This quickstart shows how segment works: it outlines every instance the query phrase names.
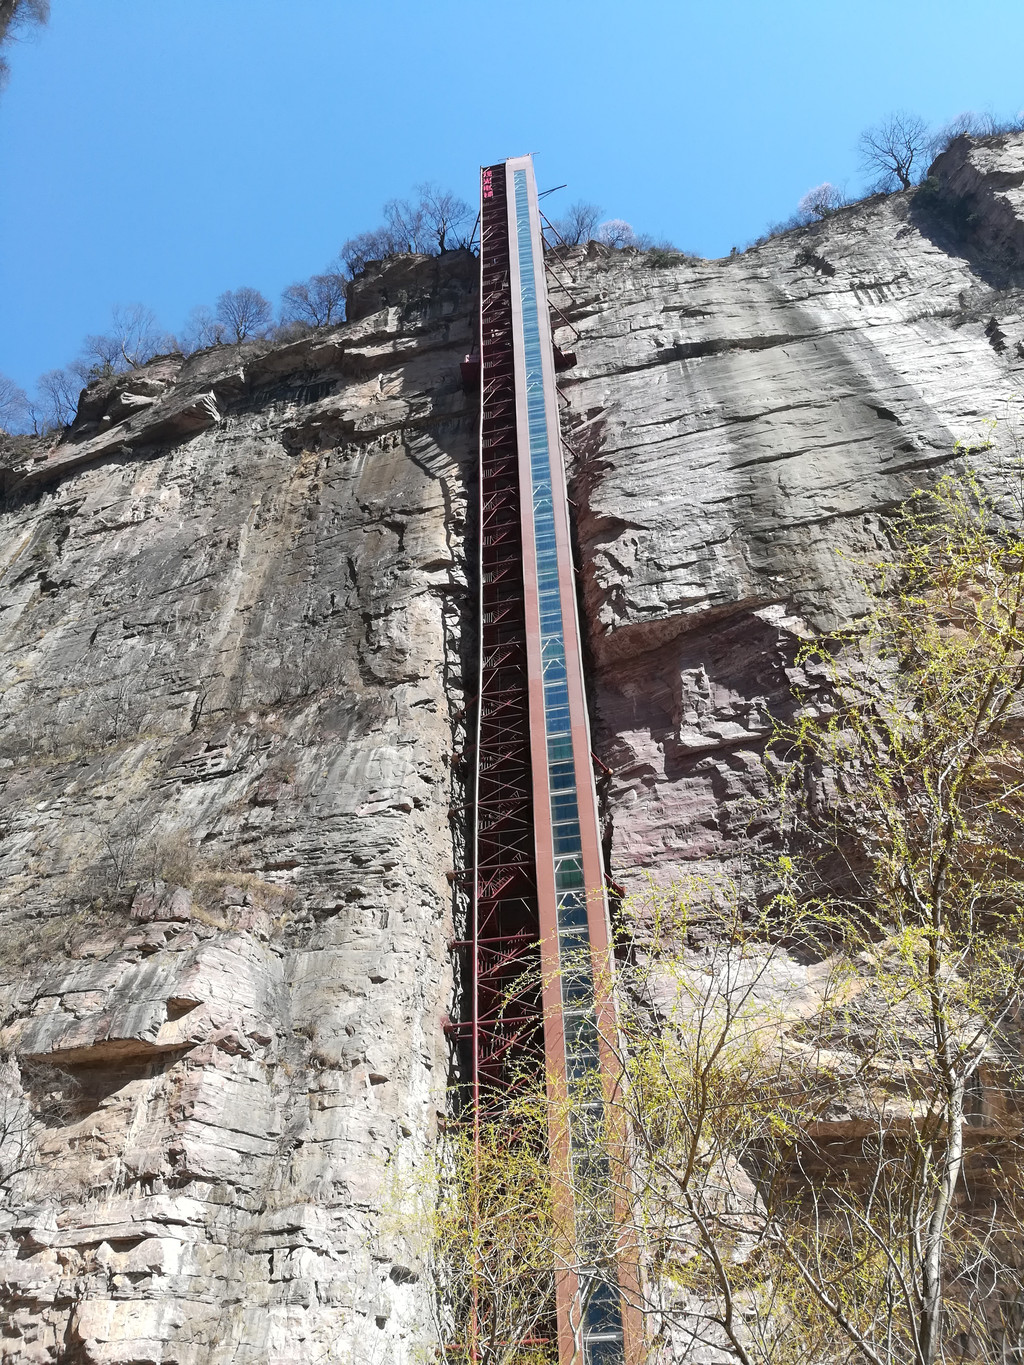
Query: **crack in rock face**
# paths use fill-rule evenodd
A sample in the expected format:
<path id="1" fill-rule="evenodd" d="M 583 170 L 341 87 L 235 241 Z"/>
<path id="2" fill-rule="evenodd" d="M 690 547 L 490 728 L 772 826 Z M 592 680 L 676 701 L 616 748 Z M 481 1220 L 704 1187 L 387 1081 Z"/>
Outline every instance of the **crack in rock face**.
<path id="1" fill-rule="evenodd" d="M 168 358 L 87 390 L 68 436 L 4 459 L 0 546 L 0 1049 L 0 1342 L 12 1365 L 199 1365 L 414 1361 L 430 1335 L 423 1269 L 389 1206 L 393 1171 L 414 1179 L 435 1134 L 451 1062 L 442 1024 L 452 1006 L 453 870 L 465 864 L 461 754 L 475 637 L 467 514 L 475 496 L 476 400 L 462 391 L 458 363 L 474 346 L 477 261 L 465 252 L 375 266 L 354 285 L 347 323 L 282 346 L 254 343 Z M 816 678 L 795 662 L 801 640 L 864 609 L 859 567 L 887 553 L 887 517 L 913 489 L 931 484 L 967 450 L 988 492 L 1002 498 L 1014 460 L 1012 415 L 1024 363 L 1024 137 L 955 141 L 920 191 L 875 198 L 720 262 L 588 247 L 561 256 L 576 302 L 554 297 L 581 335 L 555 333 L 579 363 L 562 375 L 594 724 L 611 872 L 627 889 L 694 871 L 741 870 L 766 821 L 765 738 Z M 987 444 L 985 418 L 1000 419 L 996 445 Z"/>

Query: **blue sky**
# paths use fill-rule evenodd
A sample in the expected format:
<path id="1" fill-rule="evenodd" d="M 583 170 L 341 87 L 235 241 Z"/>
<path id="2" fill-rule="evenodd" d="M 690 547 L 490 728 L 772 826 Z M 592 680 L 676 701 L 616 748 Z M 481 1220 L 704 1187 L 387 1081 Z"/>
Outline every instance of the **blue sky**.
<path id="1" fill-rule="evenodd" d="M 542 186 L 570 183 L 548 202 L 553 214 L 577 197 L 598 202 L 610 216 L 705 255 L 722 255 L 793 211 L 803 192 L 824 180 L 860 189 L 856 144 L 861 129 L 900 106 L 941 124 L 967 108 L 1011 115 L 1024 107 L 1024 4 L 1013 0 L 469 0 L 53 0 L 50 26 L 11 50 L 12 79 L 0 102 L 0 370 L 30 390 L 37 374 L 74 357 L 84 333 L 105 330 L 112 304 L 143 301 L 174 331 L 191 308 L 241 284 L 255 285 L 275 301 L 285 285 L 321 268 L 346 238 L 379 221 L 381 202 L 431 178 L 474 199 L 478 165 L 532 151 Z"/>

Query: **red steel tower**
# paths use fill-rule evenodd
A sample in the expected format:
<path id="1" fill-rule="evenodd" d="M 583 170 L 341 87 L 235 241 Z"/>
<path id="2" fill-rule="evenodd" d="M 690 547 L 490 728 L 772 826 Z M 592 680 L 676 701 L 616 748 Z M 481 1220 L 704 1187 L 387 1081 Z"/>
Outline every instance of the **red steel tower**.
<path id="1" fill-rule="evenodd" d="M 469 939 L 473 1106 L 476 1117 L 499 1115 L 511 1088 L 528 1071 L 547 1077 L 551 1098 L 568 1097 L 569 1126 L 553 1139 L 551 1160 L 561 1164 L 566 1190 L 573 1190 L 575 1172 L 608 1163 L 608 1154 L 588 1146 L 586 1115 L 573 1116 L 573 1089 L 593 1097 L 614 1080 L 611 1052 L 610 934 L 585 692 L 540 213 L 531 158 L 525 156 L 483 169 L 481 175 L 480 421 L 479 520 L 480 693 L 474 782 L 473 891 Z M 574 1265 L 558 1275 L 557 1316 L 560 1365 L 609 1365 L 636 1360 L 640 1345 L 632 1314 L 613 1285 L 588 1283 L 586 1266 Z"/>

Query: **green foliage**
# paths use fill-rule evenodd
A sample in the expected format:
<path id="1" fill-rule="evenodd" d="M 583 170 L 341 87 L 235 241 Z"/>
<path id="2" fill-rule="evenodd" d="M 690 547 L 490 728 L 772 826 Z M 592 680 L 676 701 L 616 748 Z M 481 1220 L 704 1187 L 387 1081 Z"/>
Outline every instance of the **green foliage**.
<path id="1" fill-rule="evenodd" d="M 805 647 L 819 686 L 773 740 L 785 851 L 764 867 L 761 904 L 727 880 L 648 890 L 625 905 L 619 970 L 597 989 L 614 993 L 618 1025 L 604 1037 L 618 1074 L 610 1092 L 562 1096 L 548 1078 L 534 1077 L 500 1121 L 450 1133 L 435 1178 L 441 1193 L 426 1237 L 449 1360 L 462 1365 L 471 1339 L 482 1362 L 532 1364 L 549 1348 L 530 1344 L 549 1308 L 556 1268 L 621 1287 L 646 1322 L 650 1360 L 701 1352 L 751 1365 L 860 1360 L 875 1365 L 1018 1361 L 1024 1352 L 1024 1152 L 1021 1148 L 1022 986 L 1024 975 L 1024 722 L 1019 713 L 1024 669 L 1024 537 L 998 520 L 970 475 L 914 497 L 892 522 L 892 550 L 862 621 Z M 545 1151 L 548 1133 L 556 1155 L 585 1109 L 598 1177 L 573 1180 Z"/>
<path id="2" fill-rule="evenodd" d="M 548 1112 L 542 1083 L 525 1082 L 500 1119 L 447 1123 L 432 1154 L 412 1172 L 392 1172 L 391 1199 L 394 1229 L 405 1239 L 413 1258 L 425 1268 L 436 1337 L 436 1358 L 450 1365 L 553 1365 L 557 1358 L 552 1319 L 556 1266 L 562 1263 L 568 1241 L 547 1156 Z"/>
<path id="3" fill-rule="evenodd" d="M 1022 759 L 1022 736 L 1013 712 L 1024 674 L 1024 539 L 999 525 L 972 480 L 943 479 L 934 493 L 912 498 L 894 527 L 895 558 L 881 566 L 882 580 L 872 609 L 856 629 L 806 647 L 828 676 L 832 701 L 826 712 L 809 705 L 795 726 L 781 732 L 775 745 L 794 748 L 804 770 L 838 775 L 824 802 L 809 800 L 807 783 L 790 784 L 783 807 L 792 833 L 807 835 L 820 864 L 825 853 L 841 855 L 847 879 L 842 894 L 827 904 L 846 903 L 882 937 L 893 934 L 942 948 L 956 963 L 989 958 L 994 944 L 1015 939 L 1024 887 L 1024 807 L 1017 781 Z"/>
<path id="4" fill-rule="evenodd" d="M 805 652 L 829 681 L 827 704 L 810 698 L 799 719 L 776 736 L 776 750 L 793 759 L 782 791 L 784 828 L 799 856 L 782 869 L 790 899 L 817 922 L 833 964 L 845 964 L 846 987 L 824 999 L 814 1021 L 820 1047 L 843 1045 L 857 1065 L 837 1077 L 832 1101 L 864 1125 L 856 1180 L 847 1180 L 816 1150 L 811 1115 L 802 1125 L 799 1158 L 829 1178 L 808 1181 L 803 1196 L 816 1215 L 789 1242 L 804 1284 L 863 1359 L 930 1362 L 947 1357 L 957 1341 L 972 1340 L 971 1358 L 999 1359 L 1022 1346 L 1019 1327 L 1011 1340 L 982 1304 L 998 1282 L 1019 1300 L 1024 1284 L 1006 1248 L 1021 1237 L 1020 1121 L 997 1097 L 1020 1090 L 1020 1041 L 1016 1024 L 1024 978 L 1024 802 L 1021 795 L 1024 741 L 1018 710 L 1024 666 L 1024 539 L 997 518 L 970 474 L 913 497 L 893 523 L 893 549 L 869 611 L 855 629 L 815 642 Z M 999 1166 L 1003 1189 L 992 1197 L 978 1175 L 987 1162 Z M 973 1116 L 968 1107 L 987 1073 L 989 1096 Z M 849 1298 L 870 1268 L 870 1293 Z M 860 1281 L 835 1268 L 856 1265 Z"/>
<path id="5" fill-rule="evenodd" d="M 826 683 L 774 738 L 786 852 L 765 870 L 773 890 L 758 913 L 745 908 L 738 891 L 696 885 L 650 896 L 633 908 L 635 967 L 620 978 L 628 1125 L 635 1144 L 632 1206 L 650 1262 L 646 1314 L 705 1347 L 724 1347 L 746 1365 L 803 1357 L 925 1364 L 954 1358 L 1013 1359 L 1024 1343 L 1019 1245 L 1024 1234 L 1019 1111 L 1024 922 L 1024 740 L 1018 708 L 1024 667 L 1024 538 L 998 520 L 969 476 L 914 497 L 892 524 L 893 550 L 863 621 L 807 646 L 802 657 Z M 696 914 L 707 946 L 693 947 Z"/>

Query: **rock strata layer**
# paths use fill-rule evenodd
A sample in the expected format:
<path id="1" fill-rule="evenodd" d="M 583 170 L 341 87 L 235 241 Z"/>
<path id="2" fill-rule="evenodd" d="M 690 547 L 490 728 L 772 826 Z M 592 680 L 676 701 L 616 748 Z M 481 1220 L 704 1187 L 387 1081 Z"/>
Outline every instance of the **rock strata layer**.
<path id="1" fill-rule="evenodd" d="M 967 458 L 996 499 L 1009 497 L 1019 465 L 1020 397 L 1024 366 L 1024 136 L 956 140 L 920 190 L 872 199 L 730 258 L 713 262 L 591 248 L 568 256 L 560 273 L 573 298 L 560 301 L 577 329 L 579 364 L 565 376 L 584 598 L 594 660 L 593 701 L 597 751 L 613 773 L 605 782 L 613 875 L 629 886 L 648 873 L 667 883 L 686 870 L 732 867 L 765 818 L 764 740 L 802 677 L 792 664 L 801 637 L 852 618 L 864 605 L 859 581 L 887 548 L 886 518 L 903 499 Z"/>
<path id="2" fill-rule="evenodd" d="M 413 1168 L 430 1140 L 446 1083 L 453 867 L 462 856 L 452 833 L 452 752 L 460 746 L 465 598 L 465 475 L 475 436 L 457 365 L 469 342 L 475 261 L 453 255 L 432 284 L 423 262 L 418 300 L 353 308 L 358 320 L 283 348 L 220 348 L 188 360 L 168 359 L 87 392 L 70 439 L 11 475 L 0 549 L 0 794 L 3 816 L 0 980 L 5 1068 L 0 1106 L 0 1173 L 9 1196 L 0 1219 L 2 1354 L 10 1362 L 370 1361 L 407 1357 L 424 1315 L 415 1261 L 382 1215 L 393 1171 Z"/>

